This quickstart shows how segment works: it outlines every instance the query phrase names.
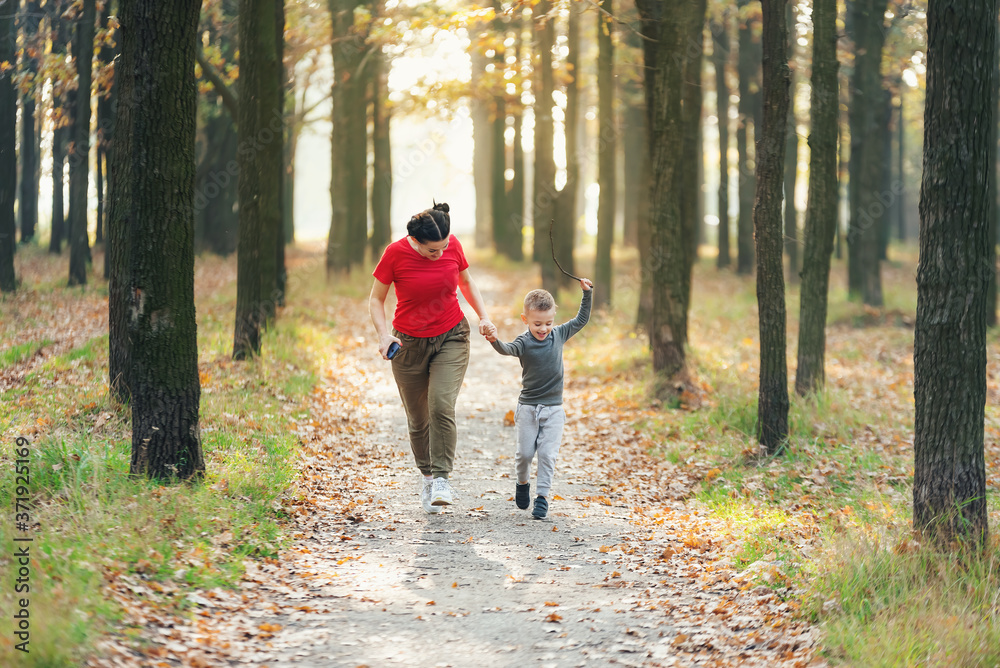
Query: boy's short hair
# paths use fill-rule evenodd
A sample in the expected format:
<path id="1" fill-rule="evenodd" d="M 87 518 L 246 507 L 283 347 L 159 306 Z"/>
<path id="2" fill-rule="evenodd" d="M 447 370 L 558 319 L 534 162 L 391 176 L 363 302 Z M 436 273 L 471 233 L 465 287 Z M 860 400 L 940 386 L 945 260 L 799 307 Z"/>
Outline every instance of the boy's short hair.
<path id="1" fill-rule="evenodd" d="M 526 314 L 529 311 L 537 311 L 544 312 L 555 308 L 555 302 L 553 296 L 547 291 L 543 289 L 536 289 L 529 292 L 524 299 L 524 310 Z"/>

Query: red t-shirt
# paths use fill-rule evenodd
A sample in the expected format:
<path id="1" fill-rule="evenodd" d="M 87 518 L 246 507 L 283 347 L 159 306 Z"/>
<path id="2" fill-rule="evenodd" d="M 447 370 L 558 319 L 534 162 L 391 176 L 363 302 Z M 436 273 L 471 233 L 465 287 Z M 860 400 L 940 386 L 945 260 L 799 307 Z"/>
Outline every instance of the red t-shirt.
<path id="1" fill-rule="evenodd" d="M 385 284 L 395 283 L 397 302 L 393 322 L 395 329 L 410 336 L 428 338 L 440 335 L 450 330 L 462 320 L 463 314 L 457 296 L 459 273 L 469 266 L 460 243 L 455 236 L 451 234 L 448 246 L 437 261 L 422 257 L 410 244 L 406 236 L 387 246 L 373 274 L 376 279 Z"/>

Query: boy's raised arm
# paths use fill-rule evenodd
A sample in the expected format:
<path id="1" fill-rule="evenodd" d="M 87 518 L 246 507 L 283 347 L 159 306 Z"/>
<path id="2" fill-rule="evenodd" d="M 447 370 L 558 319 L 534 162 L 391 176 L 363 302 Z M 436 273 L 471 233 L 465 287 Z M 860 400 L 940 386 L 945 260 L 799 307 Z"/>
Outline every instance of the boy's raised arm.
<path id="1" fill-rule="evenodd" d="M 563 335 L 563 340 L 567 340 L 578 332 L 588 323 L 591 312 L 593 288 L 588 290 L 584 290 L 579 310 L 575 318 L 557 327 Z"/>

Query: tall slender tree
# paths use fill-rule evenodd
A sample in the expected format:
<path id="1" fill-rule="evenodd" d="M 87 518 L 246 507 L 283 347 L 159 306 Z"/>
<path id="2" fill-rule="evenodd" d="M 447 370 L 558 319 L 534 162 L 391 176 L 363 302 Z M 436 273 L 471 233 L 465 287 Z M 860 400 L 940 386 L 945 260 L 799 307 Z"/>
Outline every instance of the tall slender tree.
<path id="1" fill-rule="evenodd" d="M 610 305 L 612 298 L 612 251 L 616 210 L 616 174 L 615 157 L 617 149 L 617 130 L 614 109 L 614 98 L 615 94 L 613 30 L 614 23 L 609 15 L 613 12 L 612 0 L 604 0 L 602 8 L 608 15 L 597 11 L 598 73 L 598 125 L 600 129 L 598 139 L 598 159 L 600 194 L 598 213 L 597 245 L 595 264 L 595 280 L 600 289 L 595 292 L 594 301 L 597 307 Z"/>
<path id="2" fill-rule="evenodd" d="M 96 14 L 96 0 L 83 0 L 82 11 L 77 22 L 76 33 L 73 43 L 73 53 L 76 64 L 78 85 L 77 89 L 72 153 L 70 161 L 70 208 L 69 231 L 70 248 L 69 285 L 82 285 L 87 283 L 87 265 L 90 259 L 87 195 L 89 180 L 89 169 L 92 67 Z"/>
<path id="3" fill-rule="evenodd" d="M 882 52 L 885 38 L 884 21 L 887 0 L 853 0 L 849 3 L 852 19 L 850 23 L 855 52 L 854 73 L 850 81 L 851 102 L 850 106 L 851 164 L 850 172 L 851 220 L 848 235 L 849 255 L 848 262 L 849 294 L 862 298 L 865 304 L 878 307 L 883 303 L 880 266 L 881 236 L 888 195 L 881 192 L 884 163 L 883 130 L 884 94 L 881 70 Z"/>
<path id="4" fill-rule="evenodd" d="M 507 120 L 505 82 L 502 75 L 504 71 L 506 54 L 505 48 L 506 28 L 506 21 L 501 0 L 494 0 L 495 19 L 493 23 L 494 37 L 493 48 L 494 80 L 492 100 L 493 106 L 491 118 L 492 139 L 491 158 L 492 156 L 491 183 L 492 224 L 494 248 L 503 253 L 506 245 L 507 196 L 506 167 L 507 152 L 506 147 L 506 124 Z"/>
<path id="5" fill-rule="evenodd" d="M 830 264 L 837 218 L 838 188 L 838 154 L 837 149 L 839 105 L 836 16 L 836 0 L 814 0 L 812 13 L 813 31 L 813 51 L 810 107 L 811 129 L 809 138 L 810 154 L 808 199 L 804 233 L 805 246 L 800 297 L 799 333 L 795 385 L 796 392 L 802 396 L 822 389 L 825 382 L 825 334 Z"/>
<path id="6" fill-rule="evenodd" d="M 982 545 L 988 540 L 988 529 L 984 435 L 984 416 L 986 396 L 986 296 L 990 273 L 989 260 L 990 232 L 987 175 L 996 150 L 989 142 L 996 119 L 992 90 L 993 77 L 981 73 L 996 62 L 998 1 L 935 0 L 927 5 L 927 72 L 923 170 L 920 205 L 920 256 L 917 272 L 918 297 L 914 344 L 914 387 L 915 409 L 913 511 L 914 527 L 945 546 L 960 537 Z"/>
<path id="7" fill-rule="evenodd" d="M 54 121 L 52 145 L 52 199 L 51 230 L 49 252 L 57 254 L 61 252 L 63 240 L 67 238 L 64 199 L 64 170 L 69 132 L 70 97 L 65 90 L 67 83 L 54 76 L 52 80 L 52 114 Z M 66 0 L 48 0 L 46 5 L 51 35 L 51 51 L 58 56 L 64 56 L 69 42 L 69 24 L 62 16 Z"/>
<path id="8" fill-rule="evenodd" d="M 380 257 L 384 249 L 391 241 L 391 221 L 390 217 L 391 205 L 392 178 L 390 132 L 391 115 L 388 106 L 388 62 L 380 46 L 374 48 L 372 55 L 373 68 L 372 113 L 372 127 L 373 178 L 371 200 L 373 223 L 371 242 L 372 256 L 376 258 Z M 384 2 L 379 2 L 379 12 L 384 11 Z"/>
<path id="9" fill-rule="evenodd" d="M 22 95 L 20 156 L 21 154 L 21 187 L 19 213 L 21 225 L 21 243 L 30 242 L 34 238 L 38 220 L 38 199 L 40 151 L 40 132 L 36 117 L 36 109 L 38 58 L 44 47 L 39 38 L 39 30 L 41 11 L 39 0 L 27 0 L 24 5 L 21 29 L 22 39 L 22 69 L 28 81 L 28 89 Z"/>
<path id="10" fill-rule="evenodd" d="M 17 90 L 13 80 L 15 72 L 12 68 L 0 72 L 0 292 L 13 292 L 16 287 L 14 260 L 17 229 L 14 208 L 16 185 L 16 122 Z M 0 11 L 0 62 L 13 63 L 16 57 L 16 39 L 14 11 Z"/>
<path id="11" fill-rule="evenodd" d="M 682 113 L 683 87 L 690 22 L 695 20 L 697 1 L 687 0 L 667 8 L 655 0 L 636 0 L 642 22 L 647 118 L 649 137 L 651 175 L 649 228 L 650 232 L 649 264 L 653 301 L 649 324 L 651 348 L 657 395 L 664 398 L 675 397 L 685 371 L 685 346 L 687 338 L 687 316 L 684 272 L 686 267 L 683 221 L 676 193 L 681 183 L 680 175 L 683 169 Z"/>
<path id="12" fill-rule="evenodd" d="M 533 18 L 536 11 L 537 59 L 535 85 L 538 91 L 534 106 L 535 130 L 535 164 L 532 201 L 534 233 L 534 260 L 540 263 L 543 288 L 555 294 L 558 287 L 555 265 L 549 259 L 549 240 L 547 232 L 555 214 L 555 199 L 558 193 L 555 186 L 554 137 L 553 104 L 554 82 L 552 51 L 555 39 L 553 8 L 550 0 L 540 0 L 533 10 Z"/>
<path id="13" fill-rule="evenodd" d="M 786 358 L 786 319 L 782 232 L 782 179 L 789 104 L 790 75 L 787 58 L 787 29 L 785 19 L 786 0 L 762 0 L 763 18 L 763 124 L 757 141 L 756 160 L 757 173 L 754 215 L 754 231 L 757 260 L 757 291 L 760 337 L 760 370 L 757 436 L 770 455 L 777 453 L 787 439 L 788 396 Z"/>
<path id="14" fill-rule="evenodd" d="M 580 25 L 582 6 L 576 2 L 570 2 L 567 8 L 566 70 L 566 104 L 564 126 L 566 165 L 566 182 L 556 197 L 555 226 L 555 249 L 560 262 L 568 272 L 575 273 L 575 245 L 578 195 L 580 190 L 580 97 L 581 93 L 580 46 Z M 572 280 L 559 273 L 559 282 L 565 288 Z"/>
<path id="15" fill-rule="evenodd" d="M 795 109 L 794 86 L 794 71 L 790 71 L 790 84 L 792 91 L 790 95 L 788 120 L 787 124 L 784 172 L 784 231 L 785 251 L 788 258 L 788 275 L 790 283 L 797 283 L 799 279 L 799 263 L 798 214 L 795 204 L 795 194 L 798 166 L 798 135 Z M 792 3 L 787 3 L 786 8 L 786 24 L 788 31 L 788 62 L 794 59 L 796 41 L 797 37 L 794 29 L 795 23 L 795 16 Z"/>
<path id="16" fill-rule="evenodd" d="M 711 25 L 713 44 L 712 61 L 715 72 L 715 76 L 720 155 L 720 182 L 717 197 L 719 215 L 717 267 L 721 269 L 729 266 L 731 262 L 729 207 L 729 186 L 730 188 L 728 151 L 729 145 L 729 123 L 730 95 L 727 79 L 727 64 L 730 58 L 729 13 L 727 8 Z"/>
<path id="17" fill-rule="evenodd" d="M 507 205 L 508 217 L 506 221 L 508 228 L 505 233 L 507 254 L 517 262 L 524 258 L 523 241 L 523 225 L 525 210 L 525 156 L 522 143 L 523 137 L 523 105 L 521 101 L 523 73 L 522 60 L 527 49 L 523 36 L 525 25 L 523 9 L 515 6 L 513 13 L 512 26 L 515 32 L 514 42 L 515 52 L 515 93 L 511 102 L 510 114 L 513 121 L 514 134 L 511 167 L 513 175 L 508 193 L 508 201 Z"/>
<path id="18" fill-rule="evenodd" d="M 750 156 L 748 128 L 753 127 L 755 137 L 759 128 L 754 127 L 754 88 L 757 69 L 759 65 L 753 41 L 754 19 L 754 0 L 738 0 L 739 13 L 738 34 L 738 71 L 739 87 L 738 122 L 736 136 L 739 166 L 738 191 L 739 211 L 737 225 L 737 273 L 745 275 L 753 272 L 754 262 L 753 220 L 752 214 L 755 172 Z"/>
<path id="19" fill-rule="evenodd" d="M 682 220 L 685 267 L 683 273 L 685 299 L 683 307 L 686 314 L 690 303 L 692 267 L 697 257 L 702 215 L 702 178 L 703 174 L 702 115 L 703 100 L 701 75 L 704 52 L 704 32 L 707 4 L 706 0 L 694 0 L 687 28 L 686 43 L 686 58 L 683 89 L 682 128 L 684 163 L 689 167 L 681 172 L 680 211 Z"/>
<path id="20" fill-rule="evenodd" d="M 111 230 L 125 232 L 129 247 L 123 290 L 128 302 L 127 334 L 131 342 L 128 381 L 131 392 L 132 426 L 131 474 L 160 479 L 198 477 L 205 471 L 199 428 L 200 389 L 197 362 L 197 340 L 194 299 L 194 199 L 196 91 L 194 65 L 200 0 L 121 0 L 120 11 L 122 53 L 117 74 L 121 83 L 119 126 L 115 154 L 116 187 L 129 194 L 123 201 L 113 197 Z"/>
<path id="21" fill-rule="evenodd" d="M 333 126 L 332 177 L 331 187 L 332 203 L 331 225 L 327 251 L 327 273 L 348 271 L 354 266 L 363 262 L 367 238 L 367 117 L 364 91 L 371 74 L 365 69 L 371 66 L 367 56 L 366 31 L 355 23 L 355 10 L 365 5 L 367 0 L 329 0 L 333 29 L 333 56 L 335 80 L 332 91 L 334 116 L 337 121 Z"/>
<path id="22" fill-rule="evenodd" d="M 277 53 L 276 0 L 241 0 L 239 9 L 240 31 L 240 79 L 238 132 L 240 137 L 239 170 L 240 232 L 237 278 L 237 302 L 233 352 L 234 359 L 241 360 L 260 354 L 260 331 L 274 314 L 274 295 L 270 293 L 274 285 L 276 266 L 272 245 L 280 238 L 280 222 L 281 142 L 282 122 L 279 83 L 280 60 Z"/>

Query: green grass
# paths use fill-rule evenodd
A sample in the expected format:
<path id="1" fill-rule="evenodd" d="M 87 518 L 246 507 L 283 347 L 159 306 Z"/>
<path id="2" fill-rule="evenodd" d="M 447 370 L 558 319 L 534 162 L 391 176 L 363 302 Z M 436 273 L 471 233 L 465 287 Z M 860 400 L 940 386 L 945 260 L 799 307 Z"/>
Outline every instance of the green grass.
<path id="1" fill-rule="evenodd" d="M 756 443 L 758 356 L 755 286 L 753 279 L 718 271 L 705 259 L 696 264 L 689 324 L 688 367 L 692 382 L 704 391 L 700 402 L 661 405 L 652 398 L 654 384 L 646 337 L 630 335 L 620 323 L 633 323 L 638 291 L 623 290 L 610 313 L 596 318 L 583 338 L 587 345 L 567 346 L 567 377 L 597 379 L 591 383 L 609 401 L 636 404 L 632 425 L 653 441 L 652 452 L 677 465 L 690 467 L 704 477 L 694 490 L 693 501 L 727 523 L 732 549 L 725 554 L 739 570 L 767 557 L 783 564 L 778 580 L 757 580 L 801 601 L 801 613 L 824 627 L 823 652 L 834 664 L 888 666 L 936 665 L 995 666 L 1000 660 L 1000 550 L 996 539 L 983 556 L 972 557 L 908 546 L 912 504 L 913 428 L 912 347 L 916 303 L 915 254 L 910 248 L 892 248 L 883 275 L 886 307 L 874 310 L 847 299 L 843 263 L 835 263 L 831 281 L 827 347 L 827 382 L 823 391 L 807 398 L 793 394 L 799 301 L 797 285 L 787 288 L 788 323 L 789 441 L 780 456 L 761 456 Z M 1000 409 L 987 403 L 987 472 L 1000 465 Z M 992 533 L 998 533 L 1000 491 L 993 484 L 987 489 Z M 995 329 L 987 337 L 992 355 L 1000 344 L 1000 335 Z M 799 544 L 808 536 L 808 550 Z"/>
<path id="2" fill-rule="evenodd" d="M 17 364 L 34 355 L 36 352 L 53 343 L 50 339 L 43 339 L 42 341 L 17 344 L 5 349 L 0 350 L 0 369 L 6 368 Z"/>
<path id="3" fill-rule="evenodd" d="M 82 665 L 101 635 L 113 628 L 127 635 L 135 633 L 119 605 L 107 596 L 110 588 L 161 583 L 168 593 L 158 595 L 158 606 L 183 613 L 186 590 L 232 586 L 240 579 L 246 557 L 275 557 L 288 539 L 284 531 L 285 503 L 295 482 L 298 441 L 289 420 L 309 416 L 303 401 L 318 381 L 322 357 L 335 348 L 338 334 L 331 330 L 327 305 L 338 296 L 328 294 L 320 261 L 288 298 L 296 307 L 283 314 L 263 336 L 261 357 L 241 364 L 230 361 L 234 289 L 227 283 L 198 303 L 199 369 L 202 384 L 200 423 L 206 474 L 202 480 L 163 485 L 129 475 L 131 448 L 128 407 L 116 403 L 107 391 L 108 335 L 96 336 L 78 347 L 46 360 L 19 386 L 0 392 L 0 404 L 12 408 L 0 452 L 0 505 L 13 510 L 15 489 L 14 435 L 26 435 L 31 439 L 30 476 L 32 554 L 31 571 L 31 654 L 16 652 L 8 632 L 0 638 L 0 665 L 51 666 Z M 13 611 L 15 566 L 8 555 L 0 558 L 0 608 Z M 56 300 L 96 294 L 101 286 L 69 289 L 53 282 L 47 291 L 32 290 L 32 299 Z M 8 347 L 1 360 L 14 364 L 50 341 Z M 0 522 L 0 541 L 13 546 L 14 526 Z M 342 284 L 361 294 L 361 274 Z M 34 261 L 56 263 L 41 253 Z M 202 258 L 199 262 L 224 262 Z"/>

